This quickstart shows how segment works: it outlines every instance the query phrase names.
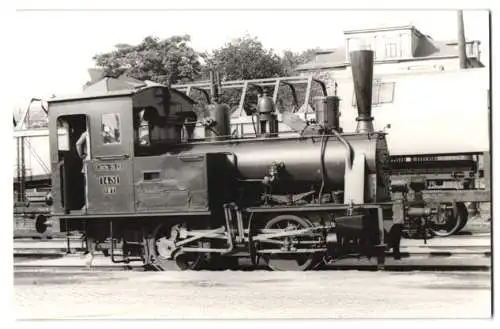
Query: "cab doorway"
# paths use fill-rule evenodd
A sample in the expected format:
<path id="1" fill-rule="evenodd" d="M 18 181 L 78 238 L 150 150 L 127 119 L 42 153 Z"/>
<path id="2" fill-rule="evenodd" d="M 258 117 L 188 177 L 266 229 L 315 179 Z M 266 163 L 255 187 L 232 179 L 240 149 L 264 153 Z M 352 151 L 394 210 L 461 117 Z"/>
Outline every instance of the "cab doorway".
<path id="1" fill-rule="evenodd" d="M 78 115 L 70 115 L 60 116 L 57 123 L 58 129 L 58 154 L 60 167 L 61 187 L 61 201 L 66 213 L 70 213 L 76 211 L 86 213 L 86 190 L 87 186 L 84 162 L 90 159 L 90 152 L 89 137 L 80 139 L 85 132 L 91 133 L 88 129 L 88 120 L 86 115 L 76 114 Z M 83 141 L 80 146 L 80 152 L 77 149 L 77 141 Z M 81 150 L 85 150 L 83 155 Z"/>

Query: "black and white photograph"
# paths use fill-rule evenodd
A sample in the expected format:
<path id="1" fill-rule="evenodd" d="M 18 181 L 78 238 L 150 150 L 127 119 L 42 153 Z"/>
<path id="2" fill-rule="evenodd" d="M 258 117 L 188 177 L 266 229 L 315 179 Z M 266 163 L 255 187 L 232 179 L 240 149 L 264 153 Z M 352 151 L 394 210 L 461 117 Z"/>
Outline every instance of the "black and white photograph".
<path id="1" fill-rule="evenodd" d="M 452 7 L 445 9 L 349 8 L 259 7 L 199 3 L 185 8 L 164 3 L 165 8 L 136 5 L 81 7 L 68 3 L 28 5 L 20 1 L 12 14 L 13 62 L 16 78 L 10 83 L 3 123 L 12 158 L 5 161 L 5 200 L 14 202 L 7 208 L 7 240 L 13 239 L 12 267 L 3 268 L 12 281 L 12 319 L 32 325 L 38 320 L 105 320 L 394 319 L 481 319 L 490 321 L 494 318 L 493 277 L 493 125 L 492 22 L 495 10 Z"/>

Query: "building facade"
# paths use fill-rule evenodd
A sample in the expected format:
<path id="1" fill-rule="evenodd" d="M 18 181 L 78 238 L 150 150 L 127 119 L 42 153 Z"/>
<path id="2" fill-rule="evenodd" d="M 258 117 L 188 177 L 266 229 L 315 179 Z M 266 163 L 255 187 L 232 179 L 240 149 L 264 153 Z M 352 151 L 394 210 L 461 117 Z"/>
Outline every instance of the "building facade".
<path id="1" fill-rule="evenodd" d="M 412 25 L 401 26 L 344 31 L 344 44 L 334 49 L 317 50 L 314 60 L 295 68 L 299 75 L 313 75 L 329 84 L 329 91 L 333 91 L 333 81 L 351 78 L 349 58 L 349 51 L 361 48 L 374 50 L 374 76 L 380 76 L 386 74 L 407 74 L 456 70 L 460 69 L 459 64 L 459 50 L 457 41 L 442 41 L 434 40 L 429 36 L 422 33 Z M 466 54 L 469 67 L 474 68 L 484 67 L 480 60 L 480 40 L 466 41 Z"/>
<path id="2" fill-rule="evenodd" d="M 458 41 L 440 41 L 434 40 L 429 36 L 423 34 L 413 26 L 404 26 L 379 28 L 375 29 L 349 30 L 344 32 L 345 40 L 344 45 L 334 49 L 318 50 L 313 61 L 299 66 L 295 69 L 301 73 L 306 73 L 329 70 L 339 74 L 348 73 L 350 65 L 349 60 L 349 52 L 360 47 L 373 50 L 375 57 L 375 73 L 415 72 L 424 71 L 439 71 L 459 69 Z M 483 67 L 480 58 L 480 40 L 466 41 L 466 52 L 469 67 Z"/>

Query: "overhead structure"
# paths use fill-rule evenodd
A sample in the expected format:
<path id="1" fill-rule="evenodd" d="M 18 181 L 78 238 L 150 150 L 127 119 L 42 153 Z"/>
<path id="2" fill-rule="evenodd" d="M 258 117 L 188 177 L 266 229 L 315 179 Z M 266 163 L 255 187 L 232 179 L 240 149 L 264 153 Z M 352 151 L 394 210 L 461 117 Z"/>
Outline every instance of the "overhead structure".
<path id="1" fill-rule="evenodd" d="M 291 92 L 293 103 L 293 108 L 292 113 L 301 110 L 305 111 L 307 107 L 311 102 L 312 93 L 311 93 L 313 86 L 318 86 L 322 96 L 327 96 L 326 84 L 323 81 L 316 79 L 311 76 L 295 76 L 293 77 L 267 78 L 263 79 L 240 80 L 230 81 L 223 81 L 220 83 L 221 87 L 221 91 L 230 89 L 237 90 L 241 90 L 240 100 L 237 108 L 234 112 L 234 116 L 241 115 L 245 115 L 245 108 L 244 110 L 245 99 L 249 90 L 253 88 L 257 90 L 259 94 L 263 94 L 266 87 L 274 87 L 272 95 L 272 101 L 276 104 L 280 90 L 284 87 L 288 88 Z M 193 97 L 192 91 L 196 90 L 200 91 L 204 96 L 208 103 L 212 103 L 210 92 L 212 87 L 210 81 L 205 82 L 184 84 L 175 84 L 171 87 L 184 93 L 188 96 Z M 305 85 L 306 91 L 303 104 L 299 104 L 299 98 L 296 89 L 296 85 Z"/>

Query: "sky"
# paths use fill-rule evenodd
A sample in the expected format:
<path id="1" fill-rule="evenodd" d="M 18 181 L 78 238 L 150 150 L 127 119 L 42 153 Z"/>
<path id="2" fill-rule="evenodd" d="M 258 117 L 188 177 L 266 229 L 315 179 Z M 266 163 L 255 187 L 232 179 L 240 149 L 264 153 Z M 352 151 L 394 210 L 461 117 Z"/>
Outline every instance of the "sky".
<path id="1" fill-rule="evenodd" d="M 16 60 L 20 64 L 16 75 L 14 87 L 8 96 L 8 103 L 15 108 L 24 108 L 30 98 L 79 92 L 85 82 L 89 79 L 87 69 L 94 66 L 92 58 L 95 54 L 113 50 L 116 43 L 136 44 L 150 34 L 162 39 L 174 35 L 189 34 L 192 40 L 191 45 L 196 51 L 210 51 L 246 34 L 257 37 L 266 48 L 271 48 L 280 55 L 283 50 L 300 51 L 311 48 L 334 48 L 343 45 L 343 30 L 383 26 L 413 25 L 423 33 L 431 36 L 436 40 L 454 40 L 457 35 L 457 13 L 452 10 L 381 11 L 329 10 L 279 11 L 275 10 L 235 11 L 21 11 L 17 10 L 14 21 Z M 489 55 L 489 13 L 485 10 L 464 10 L 465 35 L 468 40 L 476 39 L 481 41 L 481 59 L 487 66 Z"/>

